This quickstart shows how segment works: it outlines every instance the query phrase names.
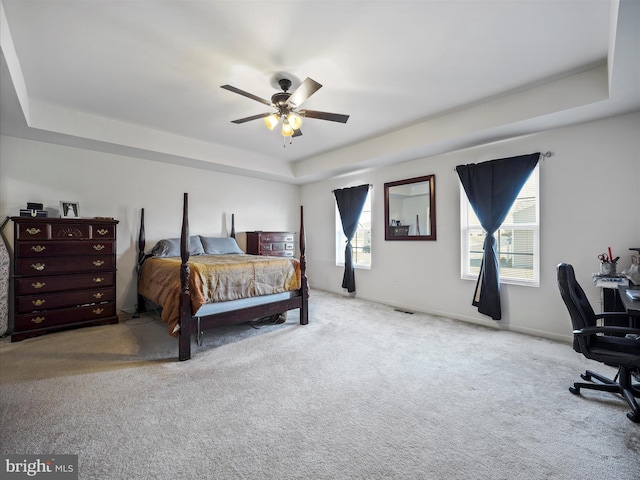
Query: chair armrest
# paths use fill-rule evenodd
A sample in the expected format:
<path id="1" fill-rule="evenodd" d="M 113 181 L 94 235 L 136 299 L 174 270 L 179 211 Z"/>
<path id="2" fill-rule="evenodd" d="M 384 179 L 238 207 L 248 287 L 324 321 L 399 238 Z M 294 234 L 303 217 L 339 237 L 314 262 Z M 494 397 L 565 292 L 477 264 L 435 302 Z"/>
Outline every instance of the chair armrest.
<path id="1" fill-rule="evenodd" d="M 602 312 L 595 315 L 596 319 L 599 318 L 628 318 L 629 314 L 625 312 Z"/>
<path id="2" fill-rule="evenodd" d="M 631 334 L 640 335 L 640 329 L 636 328 L 625 327 L 619 326 L 591 326 L 576 330 L 573 330 L 573 334 L 581 336 L 601 333 L 606 334 Z"/>

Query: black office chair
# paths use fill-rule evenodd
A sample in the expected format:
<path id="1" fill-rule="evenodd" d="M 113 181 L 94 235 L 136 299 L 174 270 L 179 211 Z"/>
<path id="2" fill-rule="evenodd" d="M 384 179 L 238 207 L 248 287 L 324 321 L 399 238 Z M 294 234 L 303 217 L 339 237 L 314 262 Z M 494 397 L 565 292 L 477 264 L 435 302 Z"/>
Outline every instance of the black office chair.
<path id="1" fill-rule="evenodd" d="M 619 369 L 616 378 L 612 380 L 589 370 L 580 376 L 586 381 L 590 382 L 594 379 L 602 383 L 585 383 L 577 382 L 568 389 L 575 394 L 579 394 L 581 388 L 591 389 L 621 394 L 632 409 L 626 416 L 634 422 L 640 422 L 640 409 L 634 397 L 640 397 L 640 384 L 633 384 L 632 376 L 640 371 L 640 339 L 627 337 L 628 334 L 640 335 L 640 329 L 606 325 L 607 320 L 627 317 L 626 312 L 616 312 L 595 314 L 575 276 L 573 268 L 570 264 L 562 263 L 557 266 L 557 277 L 560 294 L 569 311 L 573 328 L 573 349 L 588 358 Z M 597 319 L 603 319 L 604 326 L 597 326 Z"/>

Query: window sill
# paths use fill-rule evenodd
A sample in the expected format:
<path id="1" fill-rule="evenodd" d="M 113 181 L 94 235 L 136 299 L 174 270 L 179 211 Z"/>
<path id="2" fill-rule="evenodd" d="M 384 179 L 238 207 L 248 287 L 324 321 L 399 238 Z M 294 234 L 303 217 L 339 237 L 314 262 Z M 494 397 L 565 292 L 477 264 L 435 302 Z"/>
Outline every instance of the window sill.
<path id="1" fill-rule="evenodd" d="M 356 269 L 371 270 L 371 266 L 369 265 L 363 265 L 358 264 L 354 265 L 355 270 Z M 336 266 L 344 268 L 344 263 L 336 263 Z"/>
<path id="2" fill-rule="evenodd" d="M 523 286 L 528 287 L 539 287 L 539 281 L 527 280 L 500 277 L 500 284 L 506 284 Z M 461 280 L 472 280 L 477 282 L 479 276 L 475 275 L 461 275 Z"/>

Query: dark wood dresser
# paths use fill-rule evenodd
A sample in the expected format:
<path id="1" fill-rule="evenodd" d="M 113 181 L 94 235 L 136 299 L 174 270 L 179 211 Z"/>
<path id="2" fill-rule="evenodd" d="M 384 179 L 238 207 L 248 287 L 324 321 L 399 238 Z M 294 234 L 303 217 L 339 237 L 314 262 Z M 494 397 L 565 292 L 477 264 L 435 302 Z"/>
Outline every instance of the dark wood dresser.
<path id="1" fill-rule="evenodd" d="M 295 234 L 292 232 L 275 232 L 256 231 L 252 232 L 246 232 L 247 240 L 247 254 L 289 257 L 293 257 L 295 252 Z"/>
<path id="2" fill-rule="evenodd" d="M 54 331 L 79 326 L 117 323 L 116 302 L 116 228 L 118 221 L 111 219 L 71 219 L 12 217 L 14 224 L 14 329 L 11 340 L 16 341 Z"/>
<path id="3" fill-rule="evenodd" d="M 396 226 L 390 226 L 391 234 L 394 236 L 408 236 L 409 234 L 409 228 L 411 228 L 407 225 L 398 225 Z"/>

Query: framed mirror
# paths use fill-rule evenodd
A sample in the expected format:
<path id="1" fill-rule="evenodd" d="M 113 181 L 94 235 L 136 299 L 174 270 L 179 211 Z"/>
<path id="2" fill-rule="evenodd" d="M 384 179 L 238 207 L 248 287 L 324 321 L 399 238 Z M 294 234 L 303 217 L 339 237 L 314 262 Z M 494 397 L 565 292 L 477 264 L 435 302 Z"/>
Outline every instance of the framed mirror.
<path id="1" fill-rule="evenodd" d="M 435 174 L 425 176 L 385 183 L 384 188 L 385 230 L 385 240 L 436 240 L 435 178 Z"/>

